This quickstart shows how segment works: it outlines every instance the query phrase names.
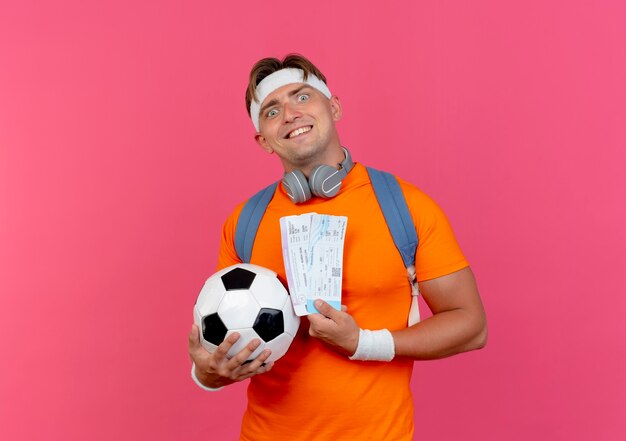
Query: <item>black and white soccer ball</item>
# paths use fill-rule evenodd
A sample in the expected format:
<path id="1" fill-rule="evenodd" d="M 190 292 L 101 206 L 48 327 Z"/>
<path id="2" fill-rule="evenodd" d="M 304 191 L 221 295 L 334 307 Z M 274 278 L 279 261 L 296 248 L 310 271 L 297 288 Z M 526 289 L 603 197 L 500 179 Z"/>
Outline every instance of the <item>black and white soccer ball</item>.
<path id="1" fill-rule="evenodd" d="M 287 351 L 299 327 L 300 319 L 294 312 L 289 294 L 274 272 L 261 266 L 250 264 L 237 264 L 216 272 L 207 280 L 199 295 L 194 308 L 194 320 L 201 330 L 201 345 L 211 353 L 233 332 L 238 332 L 241 336 L 228 352 L 228 357 L 232 357 L 240 351 L 254 338 L 259 338 L 262 342 L 247 360 L 252 361 L 266 348 L 271 348 L 271 354 L 266 362 L 274 361 L 282 357 Z"/>

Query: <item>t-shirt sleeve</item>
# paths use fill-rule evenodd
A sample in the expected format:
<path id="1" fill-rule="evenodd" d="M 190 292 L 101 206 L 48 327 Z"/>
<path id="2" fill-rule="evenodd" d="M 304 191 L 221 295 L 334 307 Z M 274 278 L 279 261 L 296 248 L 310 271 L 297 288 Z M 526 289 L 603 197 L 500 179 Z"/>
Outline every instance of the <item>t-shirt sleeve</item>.
<path id="1" fill-rule="evenodd" d="M 443 210 L 429 196 L 410 184 L 400 181 L 401 186 L 415 224 L 418 236 L 418 247 L 416 253 L 416 275 L 418 282 L 432 279 L 452 273 L 470 265 L 461 250 L 452 230 L 451 226 Z"/>

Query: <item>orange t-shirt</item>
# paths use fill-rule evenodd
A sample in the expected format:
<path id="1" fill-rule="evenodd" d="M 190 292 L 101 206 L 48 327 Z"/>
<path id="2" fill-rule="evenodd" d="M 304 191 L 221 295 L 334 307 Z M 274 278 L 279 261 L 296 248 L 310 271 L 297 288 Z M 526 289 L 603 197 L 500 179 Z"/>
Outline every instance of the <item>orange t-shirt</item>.
<path id="1" fill-rule="evenodd" d="M 252 378 L 248 388 L 248 406 L 242 421 L 241 440 L 247 441 L 376 440 L 411 441 L 413 434 L 413 404 L 409 384 L 413 367 L 413 359 L 398 357 L 390 362 L 352 361 L 328 348 L 318 340 L 308 335 L 308 321 L 303 317 L 299 331 L 286 355 L 277 361 L 270 372 Z M 343 181 L 340 193 L 332 199 L 315 198 L 297 206 L 292 203 L 280 185 L 268 207 L 259 227 L 253 249 L 251 263 L 273 269 L 287 287 L 282 254 L 279 219 L 284 216 L 315 212 L 320 214 L 341 215 L 348 218 L 345 240 L 342 288 L 342 302 L 361 328 L 374 330 L 386 328 L 392 331 L 406 327 L 411 301 L 411 292 L 402 258 L 395 246 L 375 196 L 365 167 L 358 163 Z M 403 181 L 399 181 L 418 233 L 419 243 L 416 255 L 416 271 L 418 281 L 440 277 L 468 266 L 443 212 L 430 198 L 413 186 Z M 219 269 L 240 262 L 234 248 L 234 233 L 242 204 L 229 217 L 224 226 L 218 264 Z"/>

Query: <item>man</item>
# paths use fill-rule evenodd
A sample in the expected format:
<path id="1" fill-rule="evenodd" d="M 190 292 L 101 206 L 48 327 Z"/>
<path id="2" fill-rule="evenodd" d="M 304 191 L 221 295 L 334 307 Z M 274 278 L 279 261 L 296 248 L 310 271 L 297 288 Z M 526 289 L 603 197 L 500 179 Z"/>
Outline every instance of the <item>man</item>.
<path id="1" fill-rule="evenodd" d="M 392 239 L 374 193 L 365 166 L 348 162 L 349 153 L 341 146 L 335 124 L 342 116 L 341 102 L 328 89 L 324 75 L 304 57 L 291 55 L 282 60 L 270 58 L 261 60 L 253 67 L 245 101 L 257 132 L 254 138 L 261 147 L 281 160 L 286 176 L 298 175 L 304 186 L 315 186 L 311 174 L 320 164 L 348 171 L 335 195 L 319 189 L 297 195 L 288 180 L 278 186 L 259 227 L 250 262 L 275 270 L 284 283 L 286 279 L 282 257 L 279 219 L 284 216 L 314 212 L 348 217 L 345 241 L 341 311 L 320 300 L 314 304 L 319 312 L 302 321 L 299 332 L 286 355 L 274 364 L 264 364 L 270 350 L 265 350 L 252 362 L 243 364 L 260 343 L 252 340 L 236 357 L 228 359 L 225 355 L 239 337 L 234 333 L 211 354 L 199 344 L 199 329 L 194 325 L 189 336 L 189 352 L 194 363 L 193 374 L 197 382 L 206 388 L 217 388 L 249 378 L 248 406 L 242 422 L 241 441 L 281 440 L 413 440 L 413 405 L 409 386 L 414 360 L 435 359 L 483 347 L 487 336 L 485 315 L 473 275 L 455 239 L 445 215 L 433 201 L 412 185 L 399 180 L 419 237 L 415 266 L 420 291 L 433 313 L 432 317 L 407 327 L 412 295 L 406 269 Z M 234 232 L 241 209 L 241 204 L 225 223 L 219 257 L 219 269 L 240 262 L 234 247 Z"/>

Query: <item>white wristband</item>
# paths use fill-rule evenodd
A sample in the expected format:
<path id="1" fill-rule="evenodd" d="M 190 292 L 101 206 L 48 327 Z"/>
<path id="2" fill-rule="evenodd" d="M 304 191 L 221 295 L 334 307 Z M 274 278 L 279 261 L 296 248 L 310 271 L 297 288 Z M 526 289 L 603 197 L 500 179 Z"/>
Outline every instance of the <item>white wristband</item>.
<path id="1" fill-rule="evenodd" d="M 390 361 L 395 357 L 395 346 L 392 334 L 389 330 L 385 329 L 375 331 L 360 329 L 359 334 L 359 340 L 357 348 L 354 354 L 348 359 L 353 360 L 388 361 Z"/>
<path id="2" fill-rule="evenodd" d="M 195 373 L 195 363 L 193 363 L 192 366 L 191 373 L 191 377 L 196 384 L 198 386 L 203 389 L 203 390 L 212 392 L 217 391 L 223 388 L 224 387 L 215 388 L 211 388 L 204 385 L 200 382 Z"/>

